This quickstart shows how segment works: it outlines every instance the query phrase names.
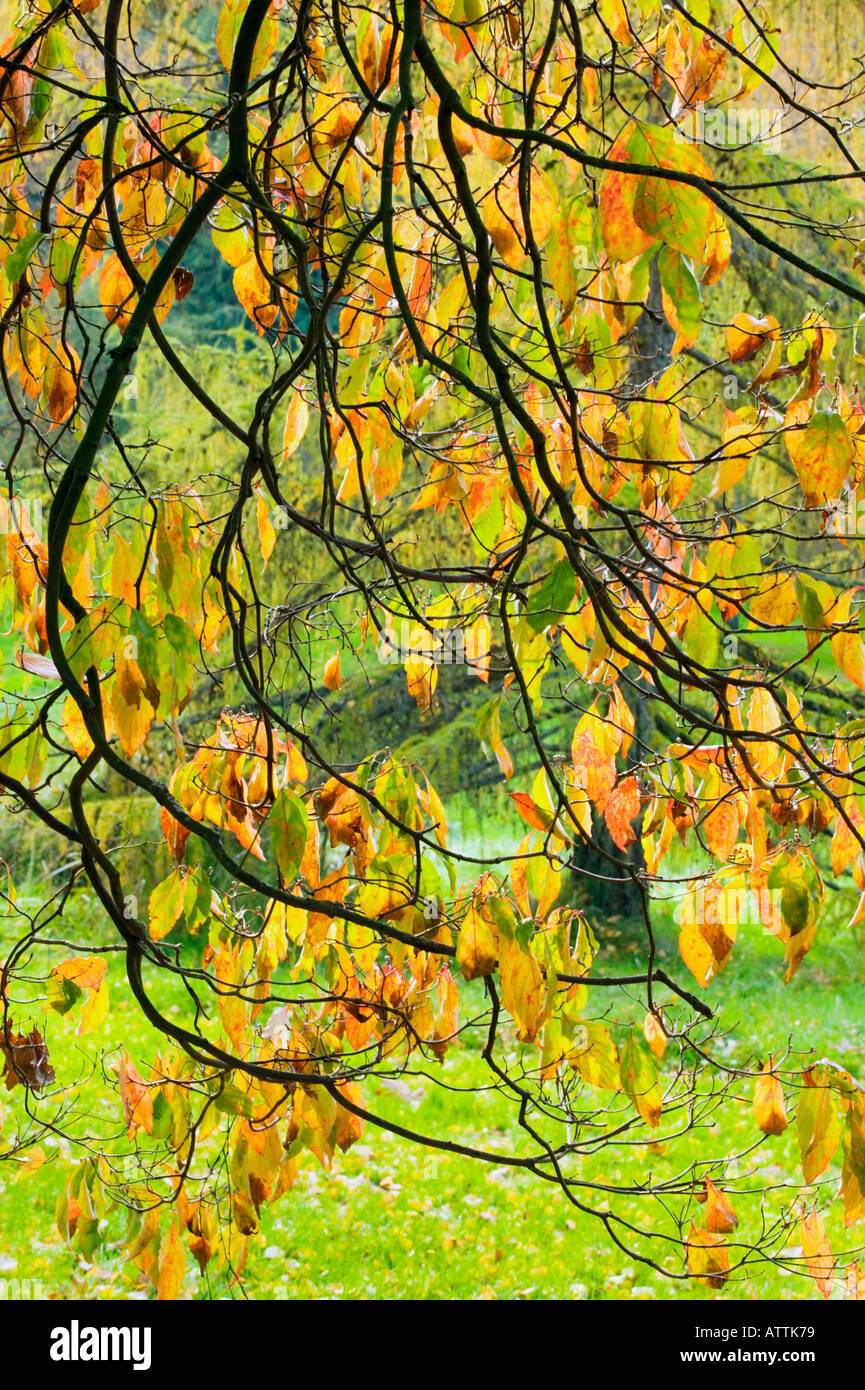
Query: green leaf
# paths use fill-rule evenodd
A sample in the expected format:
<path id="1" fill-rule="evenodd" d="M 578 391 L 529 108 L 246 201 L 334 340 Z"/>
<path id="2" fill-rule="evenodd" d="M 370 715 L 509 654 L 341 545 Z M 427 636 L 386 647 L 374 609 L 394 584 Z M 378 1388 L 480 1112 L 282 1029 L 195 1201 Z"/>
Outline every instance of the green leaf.
<path id="1" fill-rule="evenodd" d="M 229 1084 L 224 1086 L 214 1100 L 214 1105 L 217 1110 L 230 1115 L 241 1115 L 245 1118 L 252 1118 L 255 1113 L 255 1104 L 251 1096 L 233 1084 Z"/>
<path id="2" fill-rule="evenodd" d="M 196 670 L 196 662 L 200 656 L 199 641 L 188 624 L 175 614 L 166 614 L 162 625 L 170 650 L 168 660 L 171 682 L 171 708 L 182 709 L 191 694 Z"/>
<path id="3" fill-rule="evenodd" d="M 570 562 L 566 559 L 561 559 L 543 582 L 538 590 L 532 593 L 529 607 L 525 615 L 526 623 L 533 632 L 540 633 L 546 628 L 559 622 L 568 611 L 576 595 L 576 578 Z"/>
<path id="4" fill-rule="evenodd" d="M 194 935 L 210 917 L 212 898 L 212 888 L 210 880 L 203 868 L 197 867 L 187 875 L 183 901 L 183 914 L 187 931 Z"/>
<path id="5" fill-rule="evenodd" d="M 169 934 L 179 919 L 183 910 L 186 887 L 186 874 L 182 869 L 176 868 L 153 889 L 148 902 L 150 935 L 153 940 L 160 940 Z"/>
<path id="6" fill-rule="evenodd" d="M 642 176 L 639 181 L 634 197 L 633 212 L 635 222 L 647 235 L 659 237 L 670 247 L 695 260 L 702 259 L 714 216 L 713 205 L 705 195 L 693 186 L 663 177 Z M 628 142 L 628 154 L 632 162 L 703 176 L 707 171 L 699 152 L 678 139 L 675 131 L 669 128 L 637 125 Z"/>
<path id="7" fill-rule="evenodd" d="M 797 574 L 794 580 L 795 591 L 804 629 L 806 629 L 809 653 L 819 644 L 821 631 L 827 629 L 826 614 L 836 602 L 836 594 L 829 585 L 803 574 Z"/>
<path id="8" fill-rule="evenodd" d="M 68 978 L 52 972 L 47 981 L 46 999 L 45 1006 L 63 1016 L 70 1011 L 82 998 L 84 991 Z"/>
<path id="9" fill-rule="evenodd" d="M 284 880 L 290 882 L 296 878 L 303 856 L 307 840 L 309 825 L 307 809 L 303 800 L 287 787 L 279 790 L 266 820 L 270 828 L 271 844 L 277 863 Z"/>
<path id="10" fill-rule="evenodd" d="M 36 248 L 47 235 L 40 230 L 36 230 L 25 234 L 6 261 L 4 269 L 6 277 L 10 285 L 14 285 L 19 281 L 30 262 Z"/>
<path id="11" fill-rule="evenodd" d="M 681 254 L 666 248 L 658 256 L 658 267 L 662 287 L 675 309 L 675 320 L 672 325 L 680 335 L 690 343 L 696 341 L 702 321 L 703 306 L 698 282 L 690 265 Z"/>

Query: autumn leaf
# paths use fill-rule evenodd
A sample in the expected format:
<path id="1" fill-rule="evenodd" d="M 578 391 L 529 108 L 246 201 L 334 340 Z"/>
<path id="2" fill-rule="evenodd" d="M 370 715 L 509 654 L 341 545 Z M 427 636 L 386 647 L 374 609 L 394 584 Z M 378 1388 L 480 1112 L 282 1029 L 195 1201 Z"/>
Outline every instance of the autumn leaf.
<path id="1" fill-rule="evenodd" d="M 760 350 L 778 339 L 780 327 L 777 321 L 770 316 L 759 318 L 746 313 L 737 313 L 733 318 L 727 329 L 726 338 L 727 351 L 730 361 L 734 363 L 751 361 Z"/>
<path id="2" fill-rule="evenodd" d="M 151 939 L 159 941 L 168 935 L 179 919 L 183 911 L 186 882 L 186 873 L 177 867 L 172 873 L 154 888 L 149 897 L 149 923 Z"/>
<path id="3" fill-rule="evenodd" d="M 662 1094 L 654 1062 L 632 1031 L 622 1050 L 620 1059 L 621 1081 L 622 1087 L 631 1100 L 640 1117 L 653 1128 L 658 1126 L 662 1110 Z"/>
<path id="4" fill-rule="evenodd" d="M 715 222 L 715 210 L 708 198 L 694 186 L 660 174 L 632 174 L 617 170 L 607 170 L 601 183 L 600 198 L 601 227 L 606 249 L 612 260 L 631 261 L 659 238 L 669 247 L 693 259 L 702 260 L 710 232 Z M 615 143 L 608 156 L 611 160 L 709 179 L 710 174 L 698 150 L 679 140 L 668 128 L 633 124 Z"/>
<path id="5" fill-rule="evenodd" d="M 176 302 L 179 303 L 190 293 L 194 283 L 194 274 L 186 268 L 182 266 L 177 266 L 173 272 L 173 278 L 174 294 Z"/>
<path id="6" fill-rule="evenodd" d="M 278 791 L 267 820 L 271 836 L 271 846 L 280 872 L 285 882 L 290 884 L 297 877 L 303 858 L 307 841 L 309 825 L 307 809 L 302 799 L 286 786 Z"/>
<path id="7" fill-rule="evenodd" d="M 525 793 L 514 793 L 508 793 L 522 819 L 529 825 L 545 834 L 551 834 L 564 841 L 570 843 L 561 830 L 558 819 L 553 813 L 538 805 L 534 802 L 531 796 Z"/>
<path id="8" fill-rule="evenodd" d="M 665 1031 L 655 1014 L 647 1012 L 643 1024 L 643 1034 L 645 1039 L 654 1055 L 658 1060 L 662 1059 L 666 1048 L 667 1036 Z"/>
<path id="9" fill-rule="evenodd" d="M 489 234 L 498 253 L 509 267 L 517 269 L 527 257 L 526 230 L 521 206 L 518 170 L 513 170 L 499 183 L 485 206 L 484 215 Z M 532 175 L 530 183 L 530 226 L 533 239 L 539 246 L 544 243 L 552 227 L 555 215 L 555 202 L 540 171 Z"/>
<path id="10" fill-rule="evenodd" d="M 465 979 L 470 980 L 490 975 L 495 968 L 498 956 L 498 944 L 497 937 L 491 922 L 477 903 L 471 901 L 460 923 L 456 947 L 456 961 Z"/>
<path id="11" fill-rule="evenodd" d="M 575 1043 L 568 1055 L 568 1063 L 588 1084 L 600 1089 L 618 1091 L 622 1086 L 619 1052 L 608 1028 L 598 1020 L 584 1020 L 578 1025 L 580 1041 Z"/>
<path id="12" fill-rule="evenodd" d="M 298 448 L 305 434 L 309 420 L 309 411 L 303 395 L 299 389 L 294 389 L 286 416 L 283 435 L 282 456 L 283 461 L 292 456 Z"/>
<path id="13" fill-rule="evenodd" d="M 59 425 L 71 415 L 77 399 L 77 381 L 80 368 L 80 361 L 74 349 L 62 343 L 50 354 L 44 378 L 43 401 L 47 413 L 54 425 Z"/>
<path id="14" fill-rule="evenodd" d="M 721 1234 L 727 1234 L 735 1230 L 738 1225 L 738 1219 L 726 1194 L 707 1177 L 705 1181 L 705 1191 L 699 1200 L 705 1201 L 706 1206 L 705 1215 L 707 1232 Z"/>
<path id="15" fill-rule="evenodd" d="M 531 951 L 531 926 L 520 925 L 507 905 L 500 899 L 490 898 L 487 905 L 499 944 L 499 959 L 498 963 L 502 1003 L 515 1021 L 517 1040 L 524 1042 L 534 1042 L 545 1019 L 547 1011 L 547 991 L 543 971 Z"/>
<path id="16" fill-rule="evenodd" d="M 128 1053 L 124 1048 L 114 1067 L 117 1076 L 125 1122 L 130 1140 L 138 1128 L 143 1128 L 149 1135 L 153 1128 L 153 1105 L 152 1090 L 131 1062 Z"/>
<path id="17" fill-rule="evenodd" d="M 415 701 L 419 709 L 424 710 L 430 709 L 438 680 L 438 668 L 434 662 L 423 657 L 411 657 L 405 664 L 405 668 L 408 691 Z"/>
<path id="18" fill-rule="evenodd" d="M 37 1093 L 55 1081 L 56 1076 L 43 1036 L 35 1026 L 28 1034 L 17 1032 L 8 1027 L 0 1028 L 0 1056 L 3 1062 L 3 1076 L 7 1090 L 11 1090 L 21 1083 Z"/>
<path id="19" fill-rule="evenodd" d="M 323 675 L 323 683 L 328 690 L 334 691 L 340 689 L 342 682 L 342 678 L 340 664 L 340 654 L 338 650 L 325 663 Z"/>
<path id="20" fill-rule="evenodd" d="M 838 1148 L 841 1136 L 841 1130 L 831 1091 L 826 1085 L 809 1084 L 800 1091 L 797 1112 L 797 1133 L 805 1183 L 811 1183 L 826 1169 Z"/>
<path id="21" fill-rule="evenodd" d="M 784 436 L 788 452 L 792 460 L 808 507 L 820 506 L 839 496 L 854 457 L 855 447 L 846 424 L 839 414 L 829 411 L 818 411 L 802 428 L 793 423 Z"/>
<path id="22" fill-rule="evenodd" d="M 761 1075 L 757 1077 L 754 1089 L 753 1105 L 755 1120 L 758 1126 L 765 1134 L 775 1136 L 781 1134 L 787 1128 L 788 1122 L 782 1087 L 769 1062 L 764 1068 Z"/>
<path id="23" fill-rule="evenodd" d="M 833 631 L 830 640 L 832 651 L 839 668 L 850 681 L 865 691 L 865 643 L 862 638 L 859 617 L 861 609 L 851 613 L 852 603 L 856 590 L 843 594 L 831 611 L 832 627 L 841 631 Z"/>
<path id="24" fill-rule="evenodd" d="M 629 777 L 618 783 L 611 793 L 604 811 L 604 817 L 614 843 L 622 851 L 637 840 L 631 823 L 640 812 L 640 794 L 638 784 L 635 777 Z"/>
<path id="25" fill-rule="evenodd" d="M 217 23 L 216 32 L 216 48 L 225 71 L 230 71 L 235 47 L 241 24 L 248 5 L 248 0 L 224 0 Z M 258 32 L 251 68 L 251 74 L 254 78 L 265 66 L 275 47 L 277 39 L 277 23 L 274 14 L 268 14 Z"/>
<path id="26" fill-rule="evenodd" d="M 729 1274 L 729 1253 L 722 1236 L 716 1233 L 700 1229 L 692 1224 L 686 1238 L 687 1260 L 689 1273 L 706 1286 L 715 1289 L 722 1288 Z"/>
<path id="27" fill-rule="evenodd" d="M 158 1261 L 158 1275 L 156 1283 L 158 1300 L 171 1301 L 178 1299 L 181 1293 L 186 1266 L 186 1252 L 176 1225 L 173 1221 L 160 1245 Z"/>
<path id="28" fill-rule="evenodd" d="M 82 1036 L 94 1030 L 104 1019 L 107 1013 L 109 999 L 106 972 L 106 962 L 102 957 L 75 957 L 53 967 L 49 981 L 48 1006 L 62 1015 L 83 1000 L 76 1034 Z"/>
<path id="29" fill-rule="evenodd" d="M 100 274 L 99 285 L 99 298 L 104 313 L 110 323 L 116 323 L 121 330 L 126 329 L 134 307 L 134 288 L 132 282 L 118 257 L 112 253 L 106 259 Z"/>
<path id="30" fill-rule="evenodd" d="M 274 323 L 279 311 L 273 301 L 273 291 L 255 253 L 251 253 L 234 272 L 233 285 L 235 295 L 261 334 Z"/>
<path id="31" fill-rule="evenodd" d="M 802 1250 L 802 1255 L 806 1271 L 815 1282 L 823 1297 L 828 1299 L 831 1292 L 834 1272 L 834 1260 L 823 1222 L 815 1209 L 800 1219 L 798 1231 Z"/>

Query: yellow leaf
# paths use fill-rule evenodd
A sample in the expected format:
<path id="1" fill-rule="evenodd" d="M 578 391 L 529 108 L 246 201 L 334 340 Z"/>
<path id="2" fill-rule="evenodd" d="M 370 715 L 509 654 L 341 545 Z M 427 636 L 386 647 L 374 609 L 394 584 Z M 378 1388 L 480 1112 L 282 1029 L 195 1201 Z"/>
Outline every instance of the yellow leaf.
<path id="1" fill-rule="evenodd" d="M 414 699 L 419 709 L 426 710 L 430 708 L 438 680 L 438 668 L 433 662 L 421 657 L 417 658 L 412 657 L 405 664 L 408 691 Z"/>
<path id="2" fill-rule="evenodd" d="M 692 1224 L 687 1239 L 687 1260 L 689 1272 L 709 1288 L 721 1288 L 726 1281 L 729 1270 L 729 1254 L 721 1235 L 699 1229 Z"/>
<path id="3" fill-rule="evenodd" d="M 533 1042 L 544 1020 L 547 993 L 543 973 L 537 960 L 514 940 L 503 942 L 499 970 L 502 994 L 502 1004 L 514 1020 L 518 1040 Z"/>
<path id="4" fill-rule="evenodd" d="M 758 1128 L 766 1134 L 775 1136 L 783 1133 L 788 1124 L 783 1092 L 779 1081 L 769 1062 L 763 1069 L 763 1073 L 755 1082 L 753 1105 L 755 1118 Z"/>
<path id="5" fill-rule="evenodd" d="M 807 411 L 807 402 L 801 401 L 788 410 L 787 422 L 790 427 L 785 434 L 785 442 L 801 485 L 807 507 L 817 507 L 835 499 L 839 496 L 854 458 L 855 446 L 846 423 L 838 413 L 818 410 L 802 429 L 795 428 L 800 422 L 797 418 L 803 407 Z"/>
<path id="6" fill-rule="evenodd" d="M 800 1221 L 799 1232 L 803 1258 L 807 1272 L 815 1281 L 823 1297 L 828 1299 L 831 1291 L 834 1268 L 834 1260 L 823 1222 L 816 1212 L 812 1211 Z"/>
<path id="7" fill-rule="evenodd" d="M 632 1032 L 623 1047 L 620 1058 L 621 1084 L 641 1118 L 653 1128 L 658 1125 L 662 1111 L 662 1094 L 654 1062 Z"/>
<path id="8" fill-rule="evenodd" d="M 82 1007 L 76 1032 L 77 1036 L 82 1036 L 95 1030 L 102 1022 L 107 1015 L 109 1002 L 109 994 L 107 981 L 103 980 L 96 989 L 91 992 Z"/>
<path id="9" fill-rule="evenodd" d="M 264 496 L 258 492 L 256 500 L 256 510 L 257 526 L 263 562 L 267 563 L 273 551 L 276 540 L 276 532 L 271 520 L 269 506 Z"/>
<path id="10" fill-rule="evenodd" d="M 693 922 L 686 922 L 681 929 L 679 939 L 679 950 L 685 964 L 700 985 L 705 987 L 716 972 L 716 964 L 712 950 L 704 938 L 698 925 Z"/>
<path id="11" fill-rule="evenodd" d="M 854 630 L 833 632 L 830 640 L 832 651 L 839 668 L 852 683 L 865 691 L 865 646 L 860 635 L 858 623 L 855 623 Z M 833 627 L 841 627 L 851 621 L 850 611 L 852 599 L 856 591 L 852 590 L 842 595 L 831 614 Z"/>
<path id="12" fill-rule="evenodd" d="M 157 1292 L 158 1299 L 162 1301 L 172 1301 L 177 1299 L 181 1293 L 186 1265 L 186 1252 L 176 1226 L 173 1222 L 168 1233 L 160 1245 L 158 1265 Z"/>
<path id="13" fill-rule="evenodd" d="M 518 268 L 527 256 L 526 231 L 520 203 L 518 170 L 513 170 L 500 183 L 484 205 L 485 222 L 496 250 L 509 267 Z M 556 205 L 542 177 L 536 171 L 531 177 L 530 224 L 533 237 L 538 246 L 544 243 L 551 230 L 556 210 Z"/>
<path id="14" fill-rule="evenodd" d="M 482 913 L 478 905 L 472 900 L 460 925 L 456 948 L 456 960 L 466 980 L 471 980 L 492 974 L 496 966 L 498 947 L 497 936 L 491 923 Z"/>

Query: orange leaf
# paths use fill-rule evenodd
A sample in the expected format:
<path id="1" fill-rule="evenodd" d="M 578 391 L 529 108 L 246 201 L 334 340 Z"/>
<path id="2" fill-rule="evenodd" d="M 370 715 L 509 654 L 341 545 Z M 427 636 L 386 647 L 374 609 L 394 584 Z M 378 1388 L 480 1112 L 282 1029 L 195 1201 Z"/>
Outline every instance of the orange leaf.
<path id="1" fill-rule="evenodd" d="M 548 812 L 536 805 L 531 796 L 526 793 L 517 793 L 509 792 L 508 794 L 513 801 L 522 819 L 533 828 L 544 833 L 548 832 L 554 824 L 555 818 Z"/>
<path id="2" fill-rule="evenodd" d="M 102 983 L 106 970 L 106 962 L 103 958 L 91 957 L 70 959 L 55 966 L 53 973 L 68 979 L 78 987 L 82 989 L 97 990 Z"/>
<path id="3" fill-rule="evenodd" d="M 273 323 L 278 313 L 277 307 L 272 301 L 273 293 L 272 288 L 263 271 L 255 254 L 251 253 L 234 272 L 233 281 L 234 292 L 248 315 L 255 322 L 260 335 Z"/>
<path id="4" fill-rule="evenodd" d="M 333 691 L 340 689 L 342 681 L 340 662 L 340 654 L 338 650 L 334 655 L 329 658 L 324 667 L 323 680 L 324 684 L 327 689 Z"/>
<path id="5" fill-rule="evenodd" d="M 738 1219 L 731 1204 L 723 1191 L 719 1188 L 707 1177 L 705 1181 L 706 1193 L 706 1223 L 707 1231 L 719 1234 L 731 1233 L 738 1225 Z"/>
<path id="6" fill-rule="evenodd" d="M 644 1036 L 652 1052 L 659 1060 L 663 1058 L 666 1046 L 667 1038 L 663 1027 L 654 1014 L 647 1012 L 644 1019 L 643 1028 Z"/>
<path id="7" fill-rule="evenodd" d="M 628 777 L 618 784 L 612 792 L 605 808 L 604 817 L 614 843 L 622 851 L 637 839 L 631 824 L 639 813 L 640 805 L 640 796 L 638 784 L 634 777 Z"/>
<path id="8" fill-rule="evenodd" d="M 59 424 L 71 414 L 77 398 L 77 378 L 80 366 L 80 360 L 75 350 L 61 343 L 49 356 L 43 382 L 43 401 L 48 414 L 55 425 Z"/>
<path id="9" fill-rule="evenodd" d="M 735 315 L 727 329 L 727 352 L 731 362 L 746 362 L 751 360 L 762 348 L 779 337 L 779 324 L 771 315 L 761 319 L 746 313 L 740 313 Z"/>
<path id="10" fill-rule="evenodd" d="M 128 1052 L 124 1049 L 114 1068 L 118 1078 L 121 1101 L 130 1140 L 137 1128 L 143 1127 L 146 1133 L 151 1133 L 153 1125 L 153 1110 L 151 1090 L 130 1060 Z"/>

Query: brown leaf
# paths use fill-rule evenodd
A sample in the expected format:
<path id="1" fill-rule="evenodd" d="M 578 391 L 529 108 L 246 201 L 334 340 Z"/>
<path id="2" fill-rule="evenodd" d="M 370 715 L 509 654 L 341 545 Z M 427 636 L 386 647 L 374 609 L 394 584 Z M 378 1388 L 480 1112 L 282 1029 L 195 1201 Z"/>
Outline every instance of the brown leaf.
<path id="1" fill-rule="evenodd" d="M 10 1030 L 6 1033 L 0 1031 L 0 1050 L 4 1063 L 4 1074 L 6 1089 L 11 1090 L 20 1083 L 37 1092 L 54 1082 L 56 1074 L 50 1060 L 48 1049 L 40 1032 L 35 1028 L 28 1034 L 18 1034 Z"/>
<path id="2" fill-rule="evenodd" d="M 183 266 L 178 266 L 173 273 L 174 290 L 176 302 L 181 302 L 188 294 L 192 288 L 194 283 L 194 274 Z"/>

